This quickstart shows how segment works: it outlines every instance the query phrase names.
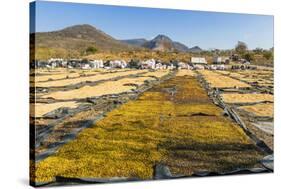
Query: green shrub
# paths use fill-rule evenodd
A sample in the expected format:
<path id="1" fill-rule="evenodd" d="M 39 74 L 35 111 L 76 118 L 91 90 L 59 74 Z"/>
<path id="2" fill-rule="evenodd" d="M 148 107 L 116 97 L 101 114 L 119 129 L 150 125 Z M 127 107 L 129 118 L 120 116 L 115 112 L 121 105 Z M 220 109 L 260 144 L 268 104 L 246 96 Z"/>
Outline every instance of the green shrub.
<path id="1" fill-rule="evenodd" d="M 86 50 L 86 53 L 87 55 L 91 54 L 95 54 L 98 50 L 98 49 L 92 46 L 90 48 L 89 46 Z"/>

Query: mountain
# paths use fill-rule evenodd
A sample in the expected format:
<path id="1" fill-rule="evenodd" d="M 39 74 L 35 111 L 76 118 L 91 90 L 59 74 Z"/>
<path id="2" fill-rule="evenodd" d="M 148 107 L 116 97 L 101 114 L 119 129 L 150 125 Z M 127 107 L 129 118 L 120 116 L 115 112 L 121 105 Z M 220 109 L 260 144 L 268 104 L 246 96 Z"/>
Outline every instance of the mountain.
<path id="1" fill-rule="evenodd" d="M 132 39 L 124 40 L 120 40 L 121 42 L 126 43 L 128 44 L 137 46 L 142 47 L 144 43 L 149 42 L 145 39 L 142 38 L 138 39 Z"/>
<path id="2" fill-rule="evenodd" d="M 128 44 L 137 46 L 142 47 L 144 47 L 148 49 L 160 51 L 166 51 L 171 52 L 175 51 L 186 52 L 188 51 L 188 47 L 181 43 L 173 41 L 168 37 L 164 35 L 159 35 L 154 38 L 154 39 L 147 41 L 149 40 L 143 39 L 136 39 L 122 40 L 122 42 L 124 42 Z"/>
<path id="3" fill-rule="evenodd" d="M 136 51 L 145 49 L 156 50 L 166 52 L 173 52 L 177 51 L 182 52 L 201 52 L 202 50 L 200 47 L 196 46 L 190 49 L 182 43 L 176 42 L 172 40 L 168 37 L 164 35 L 157 35 L 154 39 L 150 40 L 142 39 L 143 38 L 136 39 L 122 40 L 118 40 L 114 38 L 100 30 L 90 25 L 85 24 L 83 25 L 76 25 L 65 28 L 60 30 L 48 32 L 40 32 L 34 33 L 30 35 L 30 47 L 31 57 L 40 60 L 45 60 L 51 58 L 80 58 L 86 55 L 93 53 L 97 50 L 99 52 L 113 52 L 132 51 Z"/>
<path id="4" fill-rule="evenodd" d="M 143 44 L 143 47 L 153 50 L 162 51 L 166 51 L 171 52 L 176 50 L 174 46 L 173 41 L 168 37 L 164 35 L 159 35 L 157 36 L 153 39 Z"/>
<path id="5" fill-rule="evenodd" d="M 46 49 L 44 53 L 49 53 L 54 51 L 66 53 L 71 54 L 80 54 L 86 51 L 87 47 L 94 47 L 100 51 L 121 51 L 136 50 L 141 48 L 119 41 L 115 39 L 102 31 L 90 25 L 84 24 L 86 25 L 77 25 L 65 28 L 61 30 L 49 32 L 39 32 L 31 35 L 31 39 L 33 39 L 32 35 L 35 36 L 35 44 L 38 49 L 42 51 L 42 49 Z"/>
<path id="6" fill-rule="evenodd" d="M 173 42 L 174 44 L 175 49 L 176 49 L 181 52 L 186 52 L 190 49 L 188 47 L 183 44 L 179 42 Z"/>
<path id="7" fill-rule="evenodd" d="M 195 53 L 199 53 L 203 51 L 202 50 L 199 46 L 195 46 L 191 48 L 189 48 L 187 52 Z"/>

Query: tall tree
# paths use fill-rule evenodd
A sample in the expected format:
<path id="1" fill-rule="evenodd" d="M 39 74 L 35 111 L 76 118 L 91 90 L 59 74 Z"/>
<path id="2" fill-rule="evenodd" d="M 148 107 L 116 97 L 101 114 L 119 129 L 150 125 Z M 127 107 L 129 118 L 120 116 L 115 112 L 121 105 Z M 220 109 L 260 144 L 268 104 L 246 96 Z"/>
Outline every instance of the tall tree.
<path id="1" fill-rule="evenodd" d="M 235 50 L 238 54 L 242 55 L 245 54 L 248 49 L 248 48 L 245 42 L 239 41 L 238 41 L 237 45 L 235 46 Z"/>

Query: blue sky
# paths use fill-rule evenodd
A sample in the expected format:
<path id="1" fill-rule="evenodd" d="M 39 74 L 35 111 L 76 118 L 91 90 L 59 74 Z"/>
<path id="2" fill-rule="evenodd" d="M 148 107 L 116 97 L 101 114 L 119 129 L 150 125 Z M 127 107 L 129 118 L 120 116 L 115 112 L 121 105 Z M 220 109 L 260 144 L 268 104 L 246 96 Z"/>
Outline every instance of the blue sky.
<path id="1" fill-rule="evenodd" d="M 225 49 L 230 49 L 234 47 L 238 40 L 246 42 L 251 50 L 256 47 L 267 48 L 273 47 L 273 16 L 223 13 L 194 11 L 132 7 L 128 7 L 101 5 L 70 3 L 37 1 L 36 8 L 36 32 L 52 31 L 62 29 L 68 26 L 79 24 L 88 24 L 92 25 L 117 39 L 123 39 L 142 38 L 151 39 L 159 34 L 163 34 L 169 36 L 172 40 L 181 42 L 190 47 L 197 45 L 204 49 L 214 48 Z"/>

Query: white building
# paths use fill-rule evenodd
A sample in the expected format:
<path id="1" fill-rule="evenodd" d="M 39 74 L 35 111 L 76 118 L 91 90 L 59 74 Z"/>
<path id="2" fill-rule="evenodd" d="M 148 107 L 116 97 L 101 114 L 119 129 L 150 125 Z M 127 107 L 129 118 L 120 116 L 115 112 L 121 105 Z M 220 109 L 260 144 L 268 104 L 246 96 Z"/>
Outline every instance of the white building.
<path id="1" fill-rule="evenodd" d="M 191 57 L 191 59 L 190 63 L 195 64 L 207 64 L 207 62 L 205 58 L 201 57 Z"/>
<path id="2" fill-rule="evenodd" d="M 216 64 L 228 64 L 230 60 L 229 59 L 228 57 L 223 57 L 217 56 L 213 58 L 213 63 Z"/>
<path id="3" fill-rule="evenodd" d="M 172 70 L 176 68 L 173 64 L 169 64 L 167 67 L 167 69 Z"/>
<path id="4" fill-rule="evenodd" d="M 55 62 L 63 62 L 63 59 L 61 58 L 50 58 L 48 61 L 48 63 Z"/>
<path id="5" fill-rule="evenodd" d="M 86 63 L 87 64 L 82 64 L 81 68 L 84 69 L 91 69 L 91 68 L 90 64 Z"/>
<path id="6" fill-rule="evenodd" d="M 179 62 L 178 65 L 178 69 L 187 69 L 191 70 L 193 68 L 191 66 L 186 63 L 182 62 Z"/>
<path id="7" fill-rule="evenodd" d="M 156 61 L 154 59 L 151 59 L 141 62 L 141 68 L 144 69 L 155 69 L 156 65 Z"/>
<path id="8" fill-rule="evenodd" d="M 199 70 L 204 70 L 205 68 L 205 66 L 201 64 L 202 65 L 198 64 L 195 64 L 194 67 L 194 69 Z"/>
<path id="9" fill-rule="evenodd" d="M 162 69 L 162 63 L 156 63 L 155 65 L 155 69 Z"/>
<path id="10" fill-rule="evenodd" d="M 124 60 L 112 60 L 114 61 L 110 61 L 109 64 L 110 68 L 122 68 L 123 69 L 127 67 L 127 62 Z"/>
<path id="11" fill-rule="evenodd" d="M 60 67 L 58 66 L 64 66 L 63 63 L 64 65 L 64 62 L 66 66 L 67 62 L 65 63 L 65 61 L 61 58 L 50 58 L 47 62 L 51 68 Z"/>
<path id="12" fill-rule="evenodd" d="M 90 66 L 94 69 L 104 68 L 102 67 L 104 67 L 103 60 L 90 60 L 92 61 L 88 61 L 90 62 Z"/>
<path id="13" fill-rule="evenodd" d="M 51 68 L 54 68 L 58 66 L 58 63 L 56 62 L 50 62 L 49 64 Z"/>
<path id="14" fill-rule="evenodd" d="M 209 69 L 214 70 L 225 70 L 225 65 L 224 64 L 221 64 L 217 65 L 211 65 L 210 64 Z"/>

